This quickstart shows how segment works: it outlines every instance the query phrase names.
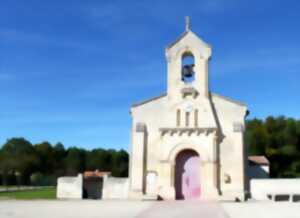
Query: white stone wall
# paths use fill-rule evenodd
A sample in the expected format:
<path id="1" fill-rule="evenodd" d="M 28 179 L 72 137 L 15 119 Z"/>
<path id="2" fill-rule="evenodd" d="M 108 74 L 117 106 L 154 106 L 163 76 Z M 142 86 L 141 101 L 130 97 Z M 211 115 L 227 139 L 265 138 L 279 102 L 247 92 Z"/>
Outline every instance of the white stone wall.
<path id="1" fill-rule="evenodd" d="M 295 194 L 300 195 L 300 179 L 251 179 L 250 182 L 251 197 L 256 200 L 268 200 L 268 195 L 291 195 Z"/>
<path id="2" fill-rule="evenodd" d="M 213 139 L 211 134 L 202 133 L 198 135 L 177 134 L 161 136 L 159 128 L 164 127 L 176 127 L 176 109 L 185 104 L 186 100 L 182 100 L 176 104 L 172 104 L 169 100 L 168 96 L 166 96 L 132 109 L 133 123 L 131 165 L 131 178 L 135 180 L 139 179 L 140 190 L 142 190 L 142 185 L 147 183 L 146 179 L 148 172 L 156 172 L 158 183 L 153 187 L 145 187 L 153 193 L 155 189 L 159 192 L 159 188 L 165 186 L 161 192 L 166 193 L 165 189 L 169 190 L 172 185 L 172 170 L 169 162 L 162 165 L 161 161 L 169 161 L 168 157 L 173 149 L 177 146 L 186 146 L 191 148 L 195 147 L 203 161 L 208 161 L 212 160 L 213 150 Z M 232 198 L 237 197 L 243 198 L 245 190 L 245 154 L 243 142 L 243 138 L 244 118 L 247 110 L 246 106 L 233 102 L 213 94 L 212 100 L 216 111 L 216 118 L 224 136 L 224 138 L 219 145 L 219 149 L 220 171 L 219 180 L 221 191 Z M 194 107 L 204 112 L 199 115 L 199 124 L 208 117 L 205 113 L 209 113 L 209 110 L 204 109 L 202 103 L 204 102 L 194 100 Z M 144 139 L 142 133 L 136 133 L 134 127 L 139 122 L 144 123 L 148 129 Z M 231 179 L 229 183 L 225 183 L 224 178 L 225 175 L 229 175 Z M 240 131 L 234 131 L 234 125 L 240 125 Z M 204 125 L 207 127 L 216 125 L 213 123 Z M 145 161 L 146 166 L 142 165 Z M 146 153 L 146 157 L 142 156 Z"/>
<path id="3" fill-rule="evenodd" d="M 245 178 L 246 168 L 246 150 L 244 146 L 244 141 L 243 137 L 245 125 L 244 121 L 247 109 L 245 105 L 229 100 L 216 94 L 212 94 L 212 99 L 214 107 L 216 111 L 216 116 L 218 120 L 219 126 L 224 137 L 219 144 L 220 172 L 220 187 L 224 197 L 229 199 L 233 199 L 236 197 L 243 198 L 245 194 L 246 184 L 246 176 Z M 229 176 L 230 180 L 229 182 L 226 182 L 226 178 L 224 178 Z M 235 130 L 236 125 L 240 127 L 240 129 L 236 128 Z"/>
<path id="4" fill-rule="evenodd" d="M 103 184 L 102 199 L 128 199 L 129 181 L 129 179 L 127 178 L 123 178 L 109 177 L 105 176 L 103 179 Z"/>
<path id="5" fill-rule="evenodd" d="M 59 177 L 57 181 L 57 198 L 60 199 L 82 199 L 82 195 L 83 179 L 82 174 L 80 174 L 76 177 Z"/>

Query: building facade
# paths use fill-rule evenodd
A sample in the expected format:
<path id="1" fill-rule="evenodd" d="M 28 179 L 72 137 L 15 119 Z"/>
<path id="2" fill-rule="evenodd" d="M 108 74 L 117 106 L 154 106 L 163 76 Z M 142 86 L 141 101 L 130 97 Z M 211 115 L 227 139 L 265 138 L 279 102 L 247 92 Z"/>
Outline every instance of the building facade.
<path id="1" fill-rule="evenodd" d="M 168 46 L 165 52 L 167 64 L 167 92 L 161 96 L 133 105 L 130 110 L 132 118 L 129 182 L 129 197 L 136 199 L 150 198 L 173 199 L 235 199 L 244 200 L 247 188 L 246 179 L 246 155 L 243 137 L 245 125 L 244 121 L 247 114 L 247 106 L 239 102 L 213 93 L 209 90 L 209 62 L 212 52 L 211 47 L 191 31 L 187 22 L 185 32 L 173 43 Z"/>

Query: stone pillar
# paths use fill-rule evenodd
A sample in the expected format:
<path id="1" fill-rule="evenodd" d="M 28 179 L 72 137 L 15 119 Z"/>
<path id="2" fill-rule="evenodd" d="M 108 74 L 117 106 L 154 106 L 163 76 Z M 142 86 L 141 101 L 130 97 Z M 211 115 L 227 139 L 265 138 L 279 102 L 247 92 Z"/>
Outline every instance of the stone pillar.
<path id="1" fill-rule="evenodd" d="M 201 169 L 202 167 L 201 174 L 201 189 L 202 189 L 200 198 L 207 199 L 217 199 L 219 194 L 218 195 L 218 190 L 216 186 L 215 187 L 214 175 L 215 163 L 214 163 L 211 161 L 205 161 L 207 162 L 202 162 L 202 164 Z"/>
<path id="2" fill-rule="evenodd" d="M 208 82 L 208 59 L 207 59 L 203 57 L 197 57 L 195 69 L 196 75 L 195 74 L 196 80 L 197 91 L 198 89 L 200 93 L 200 94 L 208 98 L 209 91 Z"/>
<path id="3" fill-rule="evenodd" d="M 175 189 L 174 185 L 175 181 L 174 182 L 175 170 L 175 163 L 171 163 L 168 161 L 163 161 L 160 163 L 159 186 L 159 194 L 163 199 L 168 200 L 174 200 L 175 198 Z"/>
<path id="4" fill-rule="evenodd" d="M 213 146 L 212 147 L 212 158 L 213 168 L 213 172 L 214 176 L 213 174 L 214 186 L 217 190 L 218 188 L 218 182 L 219 184 L 218 177 L 218 169 L 219 165 L 218 148 L 217 136 L 216 132 L 214 132 L 212 138 L 212 142 Z"/>
<path id="5" fill-rule="evenodd" d="M 235 155 L 236 163 L 237 163 L 235 167 L 238 174 L 238 176 L 235 176 L 236 190 L 236 196 L 239 200 L 244 201 L 246 197 L 246 189 L 247 185 L 246 174 L 246 168 L 247 164 L 246 151 L 244 145 L 244 125 L 241 123 L 234 123 L 233 128 L 235 141 L 236 145 L 235 145 L 237 149 L 234 155 Z"/>
<path id="6" fill-rule="evenodd" d="M 201 198 L 208 199 L 217 199 L 219 195 L 218 184 L 218 177 L 217 172 L 218 174 L 217 153 L 217 137 L 215 133 L 214 134 L 210 136 L 211 140 L 209 145 L 211 149 L 209 150 L 211 151 L 209 157 L 205 158 L 207 159 L 202 160 L 201 167 L 201 181 L 202 187 L 201 185 L 202 191 Z"/>
<path id="7" fill-rule="evenodd" d="M 146 128 L 145 124 L 139 123 L 137 123 L 135 129 L 133 133 L 132 144 L 131 166 L 130 173 L 131 184 L 130 185 L 130 197 L 133 198 L 142 198 L 145 187 L 145 161 L 146 133 Z"/>

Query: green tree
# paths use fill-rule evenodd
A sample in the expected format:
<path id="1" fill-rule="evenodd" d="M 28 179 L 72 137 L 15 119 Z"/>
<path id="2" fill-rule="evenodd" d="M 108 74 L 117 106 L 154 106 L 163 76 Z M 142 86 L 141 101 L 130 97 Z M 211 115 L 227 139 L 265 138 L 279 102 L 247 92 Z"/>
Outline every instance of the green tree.
<path id="1" fill-rule="evenodd" d="M 30 178 L 31 173 L 35 171 L 38 163 L 38 159 L 33 147 L 30 142 L 23 138 L 12 138 L 7 141 L 3 146 L 1 150 L 1 157 L 0 159 L 1 163 L 0 167 L 3 177 L 5 183 L 7 183 L 7 178 L 14 175 L 18 177 L 21 184 L 29 184 Z"/>
<path id="2" fill-rule="evenodd" d="M 51 174 L 54 172 L 55 160 L 55 155 L 54 150 L 52 146 L 49 142 L 41 142 L 43 143 L 36 144 L 34 147 L 37 155 L 39 159 L 38 171 L 43 174 Z"/>
<path id="3" fill-rule="evenodd" d="M 246 124 L 247 126 L 245 136 L 245 141 L 249 148 L 249 155 L 266 155 L 271 163 L 270 173 L 271 177 L 296 177 L 300 175 L 300 170 L 298 166 L 300 166 L 300 126 L 299 121 L 291 118 L 285 118 L 284 116 L 274 117 L 270 116 L 263 120 L 256 119 L 248 120 Z"/>
<path id="4" fill-rule="evenodd" d="M 117 152 L 116 151 L 113 157 L 113 166 L 111 172 L 112 170 L 112 175 L 116 177 L 127 177 L 128 175 L 128 168 L 129 156 L 127 152 L 123 150 L 121 150 Z"/>
<path id="5" fill-rule="evenodd" d="M 67 153 L 65 149 L 63 144 L 61 143 L 57 143 L 54 147 L 53 149 L 55 162 L 54 163 L 54 173 L 56 177 L 63 176 L 65 174 L 65 170 L 64 159 L 65 158 Z"/>
<path id="6" fill-rule="evenodd" d="M 94 149 L 91 151 L 87 152 L 86 161 L 86 169 L 89 170 L 95 170 L 106 171 L 110 171 L 112 167 L 112 153 L 109 152 L 109 151 L 102 149 Z"/>
<path id="7" fill-rule="evenodd" d="M 266 151 L 266 146 L 268 138 L 268 135 L 266 130 L 264 126 L 262 121 L 258 119 L 254 119 L 252 120 L 247 122 L 247 130 L 245 136 L 246 145 L 248 146 L 250 155 L 265 155 Z"/>
<path id="8" fill-rule="evenodd" d="M 85 150 L 76 148 L 77 147 L 72 147 L 67 150 L 67 155 L 64 161 L 65 167 L 65 171 L 67 175 L 77 175 L 78 173 L 82 173 L 85 169 Z"/>

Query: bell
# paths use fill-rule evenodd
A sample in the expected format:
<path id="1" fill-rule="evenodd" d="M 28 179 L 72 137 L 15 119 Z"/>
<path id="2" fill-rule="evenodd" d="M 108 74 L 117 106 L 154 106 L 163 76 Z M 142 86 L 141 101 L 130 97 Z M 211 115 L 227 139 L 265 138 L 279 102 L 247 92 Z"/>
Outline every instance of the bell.
<path id="1" fill-rule="evenodd" d="M 188 78 L 192 77 L 194 73 L 193 68 L 194 68 L 194 64 L 189 64 L 191 65 L 184 65 L 182 69 L 182 75 L 184 79 L 184 77 Z"/>

